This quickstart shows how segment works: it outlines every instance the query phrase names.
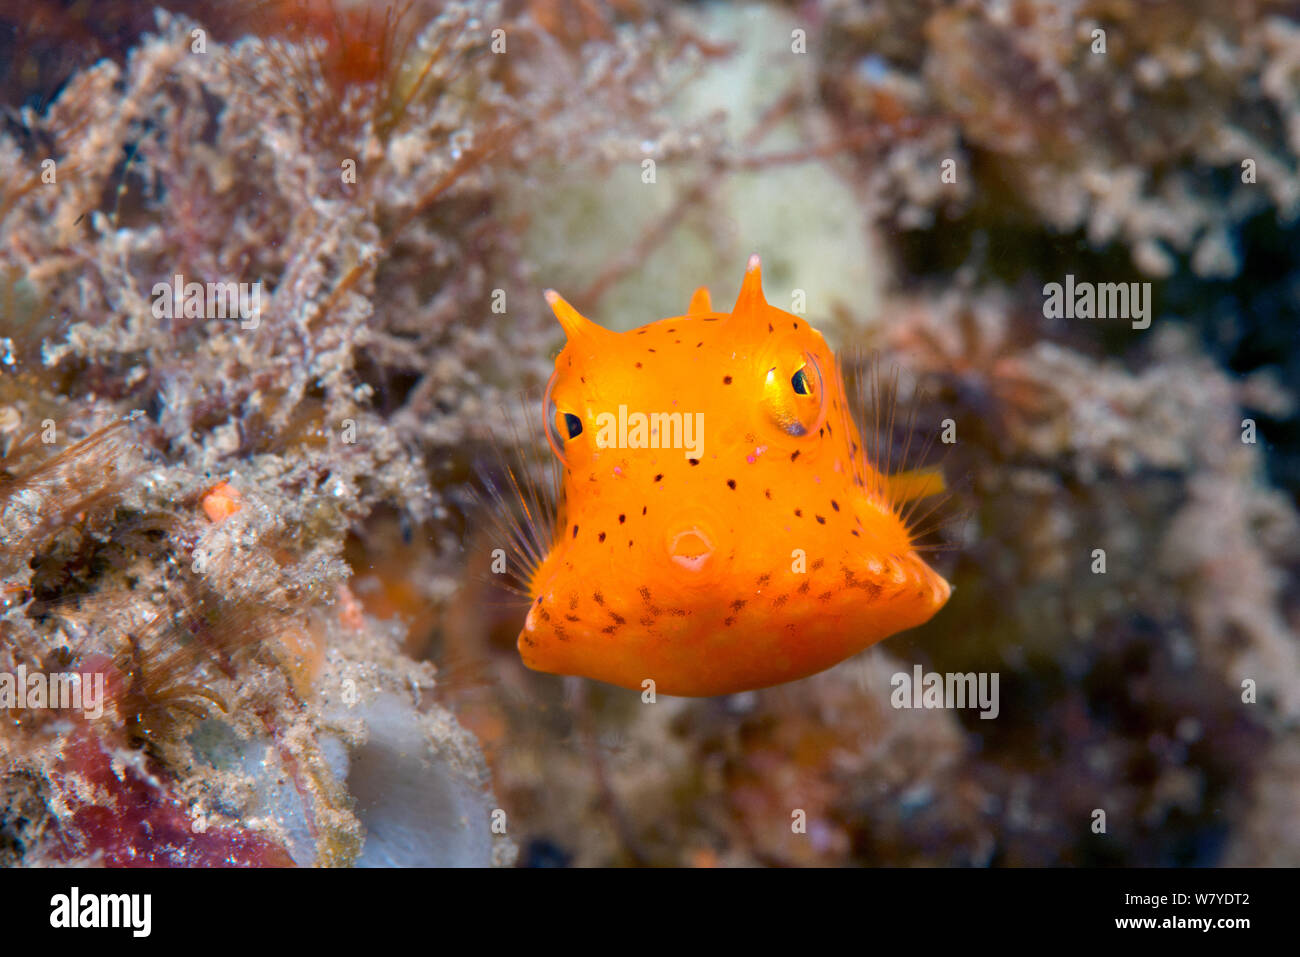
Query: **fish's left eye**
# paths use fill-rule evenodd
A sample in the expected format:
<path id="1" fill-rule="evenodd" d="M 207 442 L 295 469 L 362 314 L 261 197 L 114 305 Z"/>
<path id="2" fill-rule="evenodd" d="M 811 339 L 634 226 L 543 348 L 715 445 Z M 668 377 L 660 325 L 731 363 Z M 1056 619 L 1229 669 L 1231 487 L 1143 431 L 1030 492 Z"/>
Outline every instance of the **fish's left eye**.
<path id="1" fill-rule="evenodd" d="M 583 429 L 581 419 L 577 416 L 571 413 L 565 412 L 564 417 L 569 439 L 575 438 L 582 433 Z"/>
<path id="2" fill-rule="evenodd" d="M 826 413 L 822 374 L 817 358 L 812 352 L 804 351 L 796 354 L 793 361 L 789 358 L 772 360 L 775 364 L 768 369 L 763 387 L 762 404 L 770 419 L 788 435 L 799 437 L 819 430 L 823 425 Z"/>

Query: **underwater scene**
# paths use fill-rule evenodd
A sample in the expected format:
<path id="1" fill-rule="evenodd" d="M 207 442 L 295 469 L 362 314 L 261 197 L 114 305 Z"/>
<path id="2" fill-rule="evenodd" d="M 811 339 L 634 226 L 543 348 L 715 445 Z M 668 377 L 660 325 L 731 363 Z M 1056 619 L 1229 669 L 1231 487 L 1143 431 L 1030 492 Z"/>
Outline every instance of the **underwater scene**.
<path id="1" fill-rule="evenodd" d="M 1300 6 L 1293 0 L 800 0 L 742 3 L 647 0 L 8 0 L 0 11 L 0 867 L 1296 867 L 1300 858 Z"/>

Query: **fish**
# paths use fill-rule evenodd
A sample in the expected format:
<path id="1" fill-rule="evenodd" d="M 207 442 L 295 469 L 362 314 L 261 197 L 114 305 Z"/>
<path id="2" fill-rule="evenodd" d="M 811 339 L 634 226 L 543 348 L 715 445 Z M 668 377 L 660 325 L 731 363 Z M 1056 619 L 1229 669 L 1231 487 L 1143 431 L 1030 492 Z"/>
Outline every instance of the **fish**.
<path id="1" fill-rule="evenodd" d="M 763 295 L 760 258 L 749 258 L 738 299 L 729 313 L 714 311 L 707 286 L 696 290 L 685 313 L 620 333 L 588 320 L 552 289 L 544 295 L 566 336 L 543 400 L 544 427 L 558 467 L 559 496 L 549 540 L 534 548 L 525 579 L 528 610 L 516 644 L 524 665 L 539 672 L 584 677 L 630 689 L 687 697 L 726 695 L 795 681 L 829 668 L 881 640 L 929 621 L 947 602 L 952 586 L 923 559 L 904 504 L 943 490 L 942 474 L 930 469 L 887 476 L 874 460 L 848 402 L 842 365 L 819 331 L 799 316 L 770 305 Z"/>

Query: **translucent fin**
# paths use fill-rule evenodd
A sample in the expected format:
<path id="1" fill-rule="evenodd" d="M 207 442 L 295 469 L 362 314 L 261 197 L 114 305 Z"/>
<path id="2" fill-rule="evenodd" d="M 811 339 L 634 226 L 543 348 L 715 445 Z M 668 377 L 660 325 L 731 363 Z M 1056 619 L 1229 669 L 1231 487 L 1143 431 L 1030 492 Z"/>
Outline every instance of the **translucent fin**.
<path id="1" fill-rule="evenodd" d="M 943 466 L 952 449 L 947 445 L 936 451 L 935 442 L 940 435 L 938 413 L 924 391 L 912 386 L 908 397 L 900 399 L 900 367 L 891 363 L 890 372 L 884 373 L 880 354 L 852 345 L 836 356 L 846 387 L 845 419 L 855 422 L 864 447 L 854 450 L 857 479 L 864 489 L 896 510 L 912 537 L 917 551 L 942 551 L 957 547 L 952 542 L 970 512 L 969 474 L 954 485 L 945 479 Z"/>
<path id="2" fill-rule="evenodd" d="M 484 578 L 528 601 L 532 578 L 550 550 L 561 506 L 561 466 L 542 441 L 538 449 L 537 437 L 543 434 L 540 393 L 535 390 L 521 392 L 516 403 L 504 404 L 497 408 L 499 419 L 484 434 L 493 455 L 474 464 L 475 479 L 468 490 L 475 506 L 467 515 L 467 530 L 492 546 L 503 547 L 508 555 L 507 573 Z"/>

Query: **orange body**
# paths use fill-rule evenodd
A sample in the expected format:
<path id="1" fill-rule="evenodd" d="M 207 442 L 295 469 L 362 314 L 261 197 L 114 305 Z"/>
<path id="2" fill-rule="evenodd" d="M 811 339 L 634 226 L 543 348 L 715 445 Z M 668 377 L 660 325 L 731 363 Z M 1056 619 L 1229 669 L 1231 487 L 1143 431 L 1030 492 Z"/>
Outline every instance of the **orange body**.
<path id="1" fill-rule="evenodd" d="M 840 370 L 822 336 L 802 319 L 765 303 L 757 257 L 752 257 L 738 302 L 731 313 L 712 312 L 706 290 L 697 291 L 687 316 L 668 318 L 620 335 L 585 320 L 553 292 L 547 295 L 568 336 L 548 392 L 546 412 L 554 446 L 564 462 L 563 494 L 553 546 L 530 579 L 531 604 L 517 645 L 527 667 L 551 673 L 582 675 L 625 687 L 692 696 L 732 693 L 797 679 L 829 667 L 895 632 L 924 623 L 947 601 L 950 586 L 919 557 L 881 477 L 868 461 L 848 408 Z"/>

